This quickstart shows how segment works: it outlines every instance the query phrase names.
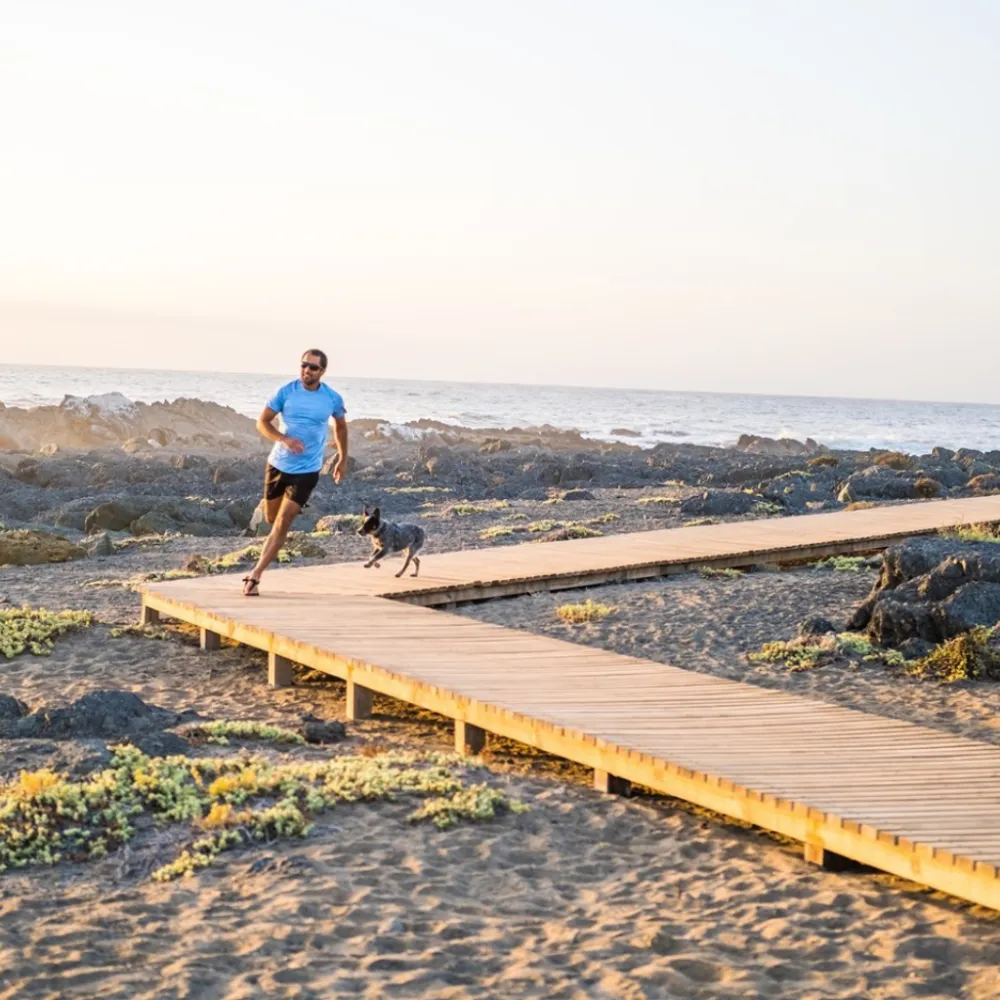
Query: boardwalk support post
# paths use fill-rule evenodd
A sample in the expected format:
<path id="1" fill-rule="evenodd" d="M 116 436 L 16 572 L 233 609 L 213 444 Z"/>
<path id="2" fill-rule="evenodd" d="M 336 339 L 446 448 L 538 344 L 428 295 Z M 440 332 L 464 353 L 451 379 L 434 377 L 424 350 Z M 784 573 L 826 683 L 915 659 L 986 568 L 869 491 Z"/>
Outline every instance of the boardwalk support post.
<path id="1" fill-rule="evenodd" d="M 456 719 L 454 724 L 455 748 L 456 753 L 472 755 L 478 754 L 483 750 L 486 739 L 486 731 L 475 725 Z"/>
<path id="2" fill-rule="evenodd" d="M 206 628 L 200 628 L 200 648 L 204 651 L 216 651 L 220 649 L 221 645 L 221 634 Z"/>
<path id="3" fill-rule="evenodd" d="M 862 871 L 866 869 L 865 865 L 852 859 L 827 850 L 821 844 L 805 842 L 804 847 L 804 859 L 808 862 L 819 866 L 831 872 L 839 872 Z"/>
<path id="4" fill-rule="evenodd" d="M 353 721 L 370 718 L 372 711 L 373 691 L 358 684 L 349 676 L 347 683 L 346 714 L 348 719 Z"/>
<path id="5" fill-rule="evenodd" d="M 605 771 L 595 768 L 593 780 L 594 788 L 602 793 L 629 796 L 631 789 L 631 784 L 628 780 L 612 775 Z"/>
<path id="6" fill-rule="evenodd" d="M 144 602 L 141 607 L 140 622 L 141 626 L 150 626 L 158 624 L 160 620 L 160 614 L 158 610 L 151 607 Z"/>
<path id="7" fill-rule="evenodd" d="M 270 651 L 268 655 L 268 682 L 270 687 L 279 688 L 291 686 L 292 682 L 292 661 L 285 657 Z"/>

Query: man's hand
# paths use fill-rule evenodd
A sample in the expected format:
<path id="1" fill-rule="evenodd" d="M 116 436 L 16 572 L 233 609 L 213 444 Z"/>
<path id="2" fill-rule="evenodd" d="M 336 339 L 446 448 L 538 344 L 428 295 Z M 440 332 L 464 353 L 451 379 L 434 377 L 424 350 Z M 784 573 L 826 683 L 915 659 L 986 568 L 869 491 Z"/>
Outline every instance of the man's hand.
<path id="1" fill-rule="evenodd" d="M 338 458 L 332 471 L 332 478 L 334 483 L 338 484 L 342 481 L 343 477 L 346 472 L 346 463 L 342 458 Z"/>
<path id="2" fill-rule="evenodd" d="M 305 447 L 301 440 L 288 436 L 282 438 L 282 442 L 289 451 L 295 454 L 303 454 Z"/>

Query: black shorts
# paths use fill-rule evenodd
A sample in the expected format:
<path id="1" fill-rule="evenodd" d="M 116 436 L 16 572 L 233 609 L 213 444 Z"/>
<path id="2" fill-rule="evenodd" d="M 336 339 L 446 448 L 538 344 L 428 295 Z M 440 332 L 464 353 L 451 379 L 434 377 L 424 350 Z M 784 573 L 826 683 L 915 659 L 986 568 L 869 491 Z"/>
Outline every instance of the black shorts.
<path id="1" fill-rule="evenodd" d="M 320 472 L 316 472 L 295 474 L 282 471 L 268 464 L 265 473 L 264 496 L 266 500 L 273 501 L 286 496 L 301 507 L 307 506 L 308 501 L 319 480 Z"/>

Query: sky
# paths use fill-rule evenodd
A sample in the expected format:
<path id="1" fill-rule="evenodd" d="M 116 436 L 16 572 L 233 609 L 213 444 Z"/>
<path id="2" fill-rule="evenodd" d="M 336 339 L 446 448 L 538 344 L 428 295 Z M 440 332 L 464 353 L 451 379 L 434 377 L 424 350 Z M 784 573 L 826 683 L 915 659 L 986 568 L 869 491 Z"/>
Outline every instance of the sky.
<path id="1" fill-rule="evenodd" d="M 1000 402 L 1000 18 L 1000 5 L 989 0 L 420 0 L 419 4 L 378 0 L 0 1 L 0 362 L 265 372 L 284 371 L 304 346 L 325 347 L 337 373 L 357 376 Z"/>

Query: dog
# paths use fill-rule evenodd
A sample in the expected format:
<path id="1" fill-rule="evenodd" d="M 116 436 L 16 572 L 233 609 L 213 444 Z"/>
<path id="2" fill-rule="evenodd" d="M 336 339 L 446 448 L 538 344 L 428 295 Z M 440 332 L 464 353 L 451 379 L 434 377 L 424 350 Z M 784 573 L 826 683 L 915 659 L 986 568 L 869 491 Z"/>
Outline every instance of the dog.
<path id="1" fill-rule="evenodd" d="M 406 550 L 406 558 L 402 568 L 395 576 L 401 577 L 412 560 L 414 567 L 413 578 L 419 575 L 420 560 L 416 553 L 423 547 L 426 536 L 424 528 L 416 524 L 391 522 L 382 519 L 379 507 L 370 512 L 366 505 L 362 514 L 363 521 L 357 533 L 361 536 L 369 536 L 374 550 L 370 560 L 364 564 L 365 568 L 378 567 L 383 556 Z"/>

